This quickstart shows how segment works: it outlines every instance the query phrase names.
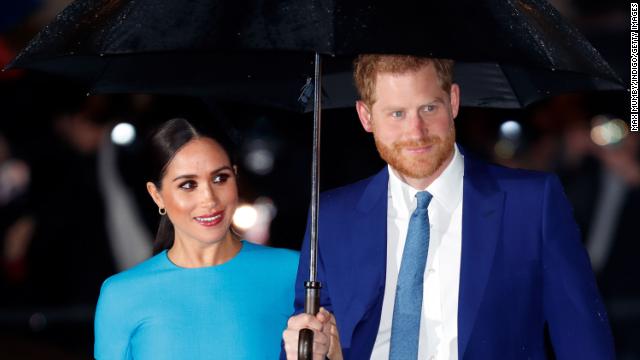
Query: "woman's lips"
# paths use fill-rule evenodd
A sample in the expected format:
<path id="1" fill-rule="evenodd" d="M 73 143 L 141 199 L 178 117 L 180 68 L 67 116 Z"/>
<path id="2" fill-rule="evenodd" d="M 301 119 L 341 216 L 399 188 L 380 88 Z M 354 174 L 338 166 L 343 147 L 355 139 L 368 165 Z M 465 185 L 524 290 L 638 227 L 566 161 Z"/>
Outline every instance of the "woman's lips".
<path id="1" fill-rule="evenodd" d="M 195 218 L 193 219 L 201 225 L 208 227 L 214 226 L 218 224 L 223 220 L 224 216 L 224 211 L 219 211 L 212 214 L 208 214 L 200 216 L 194 217 Z"/>

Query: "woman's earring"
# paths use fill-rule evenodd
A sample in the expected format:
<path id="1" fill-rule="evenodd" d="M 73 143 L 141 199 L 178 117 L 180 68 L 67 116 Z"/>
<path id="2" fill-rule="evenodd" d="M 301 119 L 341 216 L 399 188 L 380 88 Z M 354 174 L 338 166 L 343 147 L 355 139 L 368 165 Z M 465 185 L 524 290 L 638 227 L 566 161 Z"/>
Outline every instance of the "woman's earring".
<path id="1" fill-rule="evenodd" d="M 166 209 L 164 208 L 158 208 L 158 213 L 161 215 L 165 215 L 166 213 Z"/>
<path id="2" fill-rule="evenodd" d="M 239 239 L 242 239 L 243 237 L 243 236 L 242 232 L 237 229 L 232 223 L 229 228 L 231 233 L 236 237 Z"/>

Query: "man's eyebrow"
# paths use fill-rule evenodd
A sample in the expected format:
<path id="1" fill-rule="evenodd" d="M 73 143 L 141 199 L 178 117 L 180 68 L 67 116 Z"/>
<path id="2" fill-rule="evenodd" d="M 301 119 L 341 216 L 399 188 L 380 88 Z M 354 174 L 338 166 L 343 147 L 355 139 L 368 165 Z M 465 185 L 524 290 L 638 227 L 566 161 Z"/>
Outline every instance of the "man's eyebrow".
<path id="1" fill-rule="evenodd" d="M 404 107 L 400 106 L 395 106 L 392 105 L 384 107 L 381 109 L 384 113 L 385 112 L 393 110 L 396 111 L 400 110 L 404 110 Z"/>
<path id="2" fill-rule="evenodd" d="M 389 105 L 382 108 L 381 111 L 385 112 L 390 111 L 400 111 L 405 109 L 405 107 L 398 105 Z M 426 102 L 420 106 L 423 106 L 435 103 L 445 103 L 445 100 L 441 97 L 435 97 L 433 100 Z"/>

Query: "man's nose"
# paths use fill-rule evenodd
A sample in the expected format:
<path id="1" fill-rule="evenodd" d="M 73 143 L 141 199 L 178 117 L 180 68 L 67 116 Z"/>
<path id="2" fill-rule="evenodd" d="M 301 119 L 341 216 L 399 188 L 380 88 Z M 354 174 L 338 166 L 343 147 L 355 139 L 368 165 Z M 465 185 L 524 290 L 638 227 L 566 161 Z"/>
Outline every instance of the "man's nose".
<path id="1" fill-rule="evenodd" d="M 423 138 L 426 134 L 427 130 L 425 119 L 423 119 L 418 111 L 414 112 L 410 112 L 406 123 L 407 129 L 407 135 L 412 139 L 419 139 Z"/>

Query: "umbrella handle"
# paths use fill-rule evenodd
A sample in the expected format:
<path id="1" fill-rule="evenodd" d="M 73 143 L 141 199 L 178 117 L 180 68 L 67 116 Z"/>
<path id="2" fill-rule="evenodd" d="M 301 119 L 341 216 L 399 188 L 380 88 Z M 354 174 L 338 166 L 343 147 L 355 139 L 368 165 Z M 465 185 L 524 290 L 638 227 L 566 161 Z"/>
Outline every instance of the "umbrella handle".
<path id="1" fill-rule="evenodd" d="M 319 311 L 321 282 L 312 281 L 306 281 L 304 285 L 305 287 L 305 313 L 315 316 Z M 313 339 L 314 335 L 312 330 L 304 328 L 300 330 L 299 334 L 298 351 L 298 360 L 311 360 L 313 353 Z"/>
<path id="2" fill-rule="evenodd" d="M 298 353 L 298 360 L 311 360 L 313 353 L 313 339 L 314 335 L 312 330 L 304 328 L 300 330 L 299 334 Z"/>

